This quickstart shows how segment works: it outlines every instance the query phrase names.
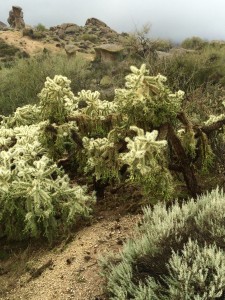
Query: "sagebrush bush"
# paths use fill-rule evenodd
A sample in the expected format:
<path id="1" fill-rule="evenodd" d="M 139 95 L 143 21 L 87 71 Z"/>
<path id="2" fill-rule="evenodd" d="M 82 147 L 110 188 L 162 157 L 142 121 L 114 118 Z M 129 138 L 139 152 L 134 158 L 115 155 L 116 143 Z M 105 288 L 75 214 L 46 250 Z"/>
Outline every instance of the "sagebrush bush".
<path id="1" fill-rule="evenodd" d="M 216 189 L 211 192 L 201 196 L 195 201 L 192 199 L 181 206 L 177 201 L 169 209 L 163 204 L 158 204 L 152 209 L 148 207 L 144 209 L 143 225 L 138 229 L 136 236 L 126 244 L 120 256 L 115 259 L 111 258 L 103 262 L 103 269 L 107 278 L 107 289 L 109 294 L 109 298 L 117 300 L 134 299 L 142 300 L 147 299 L 167 300 L 176 299 L 224 299 L 225 295 L 225 264 L 223 258 L 225 254 L 224 250 L 225 244 L 225 222 L 224 224 L 225 212 L 224 208 L 225 202 L 225 196 L 222 190 Z"/>
<path id="2" fill-rule="evenodd" d="M 208 44 L 208 42 L 207 41 L 202 39 L 199 37 L 190 37 L 192 38 L 187 38 L 183 41 L 182 41 L 181 45 L 183 48 L 196 50 L 200 50 L 207 46 Z"/>
<path id="3" fill-rule="evenodd" d="M 80 35 L 79 38 L 80 40 L 89 41 L 93 43 L 97 43 L 98 41 L 98 36 L 94 34 L 85 33 L 85 34 Z"/>
<path id="4" fill-rule="evenodd" d="M 39 23 L 35 26 L 35 30 L 37 31 L 41 31 L 42 32 L 47 30 L 47 28 L 45 27 L 46 26 L 40 23 Z"/>
<path id="5" fill-rule="evenodd" d="M 155 73 L 159 72 L 163 74 L 168 77 L 168 81 L 170 86 L 175 89 L 178 87 L 183 90 L 188 94 L 194 91 L 198 88 L 203 85 L 204 87 L 208 84 L 218 84 L 223 82 L 225 74 L 224 62 L 225 58 L 224 51 L 212 48 L 206 48 L 205 50 L 185 53 L 176 53 L 164 59 L 159 59 L 157 64 L 154 64 L 154 69 L 151 71 Z"/>

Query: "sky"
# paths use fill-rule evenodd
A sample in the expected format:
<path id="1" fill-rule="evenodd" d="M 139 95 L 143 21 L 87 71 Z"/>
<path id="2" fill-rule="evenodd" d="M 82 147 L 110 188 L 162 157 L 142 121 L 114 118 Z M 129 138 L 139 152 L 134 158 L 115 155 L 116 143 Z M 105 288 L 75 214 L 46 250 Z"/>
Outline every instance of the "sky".
<path id="1" fill-rule="evenodd" d="M 59 25 L 63 23 L 74 23 L 80 26 L 84 26 L 87 19 L 93 17 L 100 19 L 113 29 L 120 33 L 123 32 L 134 32 L 142 29 L 144 25 L 148 24 L 151 26 L 150 33 L 150 37 L 157 38 L 168 39 L 179 42 L 189 37 L 196 36 L 209 40 L 225 40 L 225 0 L 0 0 L 0 20 L 8 25 L 7 20 L 10 9 L 13 5 L 22 7 L 24 15 L 24 20 L 26 24 L 34 26 L 40 23 L 47 27 Z"/>

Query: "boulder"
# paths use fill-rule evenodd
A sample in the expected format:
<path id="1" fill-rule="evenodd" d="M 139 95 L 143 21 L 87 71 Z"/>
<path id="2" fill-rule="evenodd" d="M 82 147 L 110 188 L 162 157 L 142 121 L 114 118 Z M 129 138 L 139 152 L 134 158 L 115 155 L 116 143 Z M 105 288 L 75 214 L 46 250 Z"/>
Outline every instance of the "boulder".
<path id="1" fill-rule="evenodd" d="M 77 24 L 73 23 L 63 23 L 63 24 L 53 27 L 50 28 L 50 31 L 52 31 L 56 33 L 59 37 L 63 37 L 67 34 L 75 34 L 80 32 L 81 28 Z"/>
<path id="2" fill-rule="evenodd" d="M 96 18 L 90 18 L 86 20 L 85 26 L 91 26 L 104 27 L 108 27 L 106 23 L 103 22 Z"/>
<path id="3" fill-rule="evenodd" d="M 119 60 L 122 59 L 122 56 L 124 48 L 123 46 L 115 44 L 104 44 L 94 48 L 96 53 L 96 60 L 99 60 L 103 62 Z"/>
<path id="4" fill-rule="evenodd" d="M 66 53 L 69 58 L 76 56 L 76 53 L 79 48 L 75 45 L 71 44 L 67 44 L 69 45 L 65 45 L 65 51 Z"/>
<path id="5" fill-rule="evenodd" d="M 22 8 L 18 6 L 12 6 L 12 10 L 10 10 L 8 19 L 7 20 L 10 26 L 11 27 L 19 30 L 24 28 L 25 26 L 25 21 L 24 23 Z"/>
<path id="6" fill-rule="evenodd" d="M 65 31 L 64 29 L 65 34 L 75 34 L 75 33 L 80 31 L 80 27 L 78 25 L 74 24 L 69 24 L 65 29 Z"/>
<path id="7" fill-rule="evenodd" d="M 106 75 L 105 76 L 104 75 L 100 81 L 100 86 L 106 88 L 104 87 L 109 87 L 112 83 L 112 78 L 110 76 Z"/>

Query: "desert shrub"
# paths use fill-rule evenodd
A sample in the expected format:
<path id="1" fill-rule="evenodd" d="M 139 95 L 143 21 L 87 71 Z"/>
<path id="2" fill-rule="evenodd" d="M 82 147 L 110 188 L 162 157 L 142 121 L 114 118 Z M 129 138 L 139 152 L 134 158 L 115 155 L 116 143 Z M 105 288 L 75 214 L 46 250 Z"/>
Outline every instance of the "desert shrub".
<path id="1" fill-rule="evenodd" d="M 185 91 L 188 94 L 192 92 L 198 88 L 202 85 L 206 86 L 208 84 L 223 84 L 224 76 L 225 75 L 224 62 L 225 59 L 224 52 L 220 50 L 211 48 L 206 48 L 205 50 L 185 53 L 181 52 L 176 53 L 164 59 L 158 60 L 158 63 L 153 65 L 152 72 L 156 73 L 159 72 L 166 75 L 168 78 L 169 85 L 175 89 L 178 87 Z"/>
<path id="2" fill-rule="evenodd" d="M 33 33 L 32 38 L 36 40 L 42 39 L 46 37 L 46 36 L 45 32 L 41 31 L 36 31 L 36 29 Z"/>
<path id="3" fill-rule="evenodd" d="M 204 40 L 199 37 L 191 37 L 193 38 L 188 38 L 184 40 L 181 44 L 182 47 L 186 49 L 199 50 L 200 50 L 207 46 L 208 44 L 208 42 Z"/>
<path id="4" fill-rule="evenodd" d="M 65 56 L 44 54 L 36 57 L 24 60 L 19 60 L 10 68 L 0 70 L 1 75 L 0 90 L 0 114 L 6 115 L 12 113 L 17 107 L 38 102 L 37 95 L 41 89 L 44 82 L 47 76 L 53 76 L 58 73 L 73 79 L 72 88 L 75 94 L 77 92 L 81 89 L 85 88 L 88 81 L 89 71 L 87 70 L 88 62 L 81 58 L 77 57 L 72 61 L 68 61 L 67 56 Z"/>
<path id="5" fill-rule="evenodd" d="M 19 49 L 12 45 L 8 45 L 3 39 L 0 39 L 0 55 L 1 59 L 3 57 L 11 57 L 15 55 L 16 53 L 20 51 Z"/>
<path id="6" fill-rule="evenodd" d="M 4 40 L 0 38 L 0 72 L 1 70 L 1 69 L 8 68 L 14 65 L 14 61 L 19 57 L 24 57 L 22 56 L 26 53 L 24 52 L 23 52 L 18 48 L 12 45 L 7 44 Z"/>
<path id="7" fill-rule="evenodd" d="M 22 30 L 22 35 L 25 36 L 29 36 L 27 37 L 33 38 L 33 36 L 34 30 L 32 28 L 26 27 Z"/>
<path id="8" fill-rule="evenodd" d="M 42 24 L 40 23 L 35 26 L 35 30 L 41 32 L 45 31 L 48 29 Z"/>
<path id="9" fill-rule="evenodd" d="M 159 51 L 163 51 L 167 52 L 168 51 L 173 47 L 173 43 L 169 40 L 159 39 L 155 39 L 157 40 L 153 40 L 154 46 L 155 44 L 155 49 Z"/>
<path id="10" fill-rule="evenodd" d="M 121 39 L 121 42 L 125 47 L 128 51 L 129 55 L 133 60 L 138 61 L 142 61 L 143 63 L 143 59 L 146 61 L 151 61 L 156 59 L 156 44 L 153 40 L 149 38 L 150 26 L 149 24 L 145 24 L 139 31 L 138 28 L 135 32 L 131 33 L 127 36 L 123 36 Z"/>
<path id="11" fill-rule="evenodd" d="M 138 229 L 136 236 L 125 245 L 121 255 L 114 260 L 112 257 L 102 261 L 103 269 L 107 278 L 107 288 L 110 299 L 158 299 L 224 299 L 225 295 L 225 272 L 224 253 L 225 239 L 224 212 L 225 196 L 223 192 L 217 189 L 199 197 L 196 202 L 192 199 L 180 206 L 177 202 L 171 207 L 167 209 L 164 204 L 158 204 L 152 209 L 148 207 L 144 209 L 143 225 Z"/>
<path id="12" fill-rule="evenodd" d="M 98 40 L 98 36 L 94 34 L 85 33 L 85 34 L 80 35 L 79 38 L 80 40 L 89 41 L 93 43 L 96 43 Z"/>

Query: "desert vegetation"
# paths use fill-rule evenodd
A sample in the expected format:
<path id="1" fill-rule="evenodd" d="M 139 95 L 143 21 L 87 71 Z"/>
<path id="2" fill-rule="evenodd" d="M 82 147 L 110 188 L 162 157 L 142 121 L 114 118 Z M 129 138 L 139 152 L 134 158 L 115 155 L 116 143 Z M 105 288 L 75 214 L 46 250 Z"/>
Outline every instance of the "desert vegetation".
<path id="1" fill-rule="evenodd" d="M 189 51 L 171 53 L 172 44 L 168 41 L 153 41 L 146 38 L 147 29 L 122 39 L 127 49 L 126 57 L 121 62 L 99 62 L 87 60 L 80 56 L 70 59 L 64 55 L 56 55 L 47 52 L 35 57 L 15 59 L 9 66 L 2 63 L 0 89 L 0 238 L 13 241 L 44 238 L 51 244 L 61 236 L 66 237 L 72 228 L 83 219 L 90 218 L 96 203 L 104 198 L 106 188 L 119 190 L 121 186 L 130 191 L 139 193 L 139 199 L 135 199 L 135 209 L 143 208 L 143 220 L 136 232 L 135 238 L 126 243 L 121 255 L 112 255 L 101 259 L 102 272 L 106 278 L 106 298 L 114 299 L 223 299 L 225 294 L 224 255 L 224 207 L 225 137 L 224 133 L 225 115 L 225 89 L 224 48 L 197 38 L 187 39 L 181 45 Z M 40 23 L 36 28 L 37 32 L 45 32 L 45 27 Z M 84 38 L 92 41 L 97 38 L 90 34 Z M 161 50 L 170 55 L 160 56 Z"/>

